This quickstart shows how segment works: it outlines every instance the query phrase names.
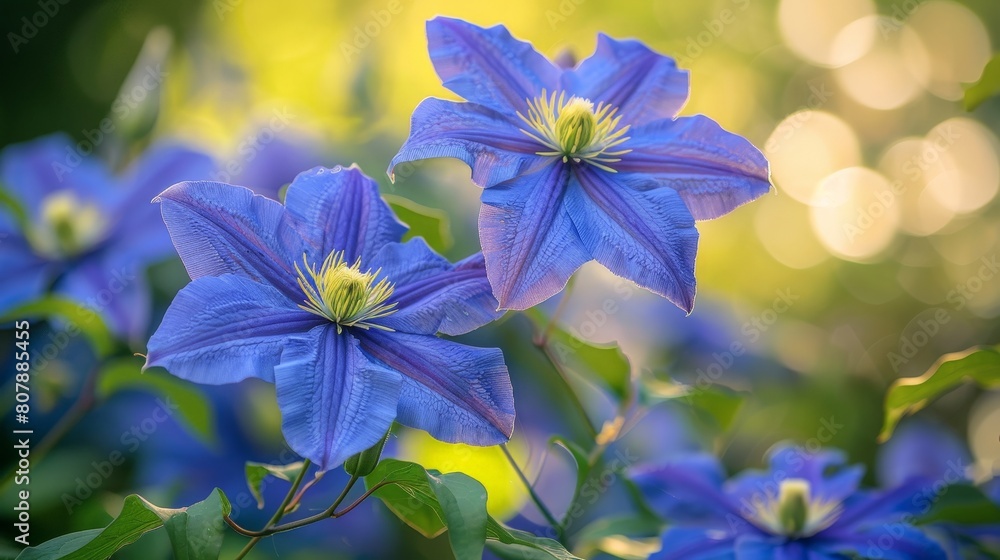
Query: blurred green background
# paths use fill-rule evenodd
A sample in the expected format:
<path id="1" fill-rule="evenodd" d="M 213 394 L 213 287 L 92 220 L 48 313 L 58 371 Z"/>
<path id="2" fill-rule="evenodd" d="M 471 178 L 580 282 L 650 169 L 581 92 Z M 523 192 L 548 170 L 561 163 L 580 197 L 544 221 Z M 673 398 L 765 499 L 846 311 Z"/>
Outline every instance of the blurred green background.
<path id="1" fill-rule="evenodd" d="M 126 149 L 97 146 L 107 160 L 120 167 L 153 138 L 175 137 L 202 147 L 223 164 L 249 165 L 267 129 L 294 130 L 321 154 L 326 165 L 357 163 L 390 193 L 448 213 L 453 243 L 442 242 L 453 259 L 477 250 L 478 191 L 461 162 L 435 161 L 398 171 L 393 185 L 383 171 L 408 132 L 409 114 L 424 96 L 456 97 L 441 86 L 426 53 L 423 22 L 439 13 L 486 25 L 500 23 L 550 57 L 590 55 L 598 32 L 639 39 L 691 71 L 691 97 L 683 114 L 704 113 L 755 143 L 771 161 L 775 192 L 718 220 L 700 223 L 699 304 L 687 320 L 593 265 L 581 271 L 563 323 L 593 342 L 619 341 L 637 369 L 693 381 L 715 367 L 725 374 L 711 379 L 750 392 L 730 430 L 707 437 L 707 445 L 733 466 L 758 465 L 765 449 L 776 440 L 814 438 L 826 418 L 844 424 L 828 444 L 847 449 L 852 460 L 873 464 L 884 390 L 896 377 L 922 374 L 941 354 L 1000 341 L 1000 206 L 995 199 L 1000 183 L 1000 103 L 994 98 L 969 114 L 962 109 L 963 84 L 977 81 L 1000 36 L 1000 4 L 994 0 L 716 0 L 710 1 L 510 0 L 500 3 L 451 0 L 105 1 L 68 0 L 29 38 L 24 24 L 43 8 L 37 0 L 6 0 L 0 8 L 8 44 L 0 49 L 4 80 L 0 92 L 0 146 L 61 130 L 84 142 L 108 115 L 115 118 Z M 949 394 L 923 413 L 944 423 L 970 443 L 980 478 L 996 470 L 999 459 L 1000 395 L 967 386 Z M 511 333 L 524 325 L 517 318 L 488 330 L 477 342 L 514 341 L 513 352 L 529 353 Z M 623 309 L 599 321 L 593 313 L 610 293 Z M 695 326 L 708 330 L 704 350 L 686 348 Z M 411 444 L 410 455 L 448 455 L 427 442 Z M 495 474 L 497 488 L 509 487 L 509 474 Z M 738 342 L 746 353 L 725 355 Z M 136 85 L 152 75 L 155 87 Z"/>

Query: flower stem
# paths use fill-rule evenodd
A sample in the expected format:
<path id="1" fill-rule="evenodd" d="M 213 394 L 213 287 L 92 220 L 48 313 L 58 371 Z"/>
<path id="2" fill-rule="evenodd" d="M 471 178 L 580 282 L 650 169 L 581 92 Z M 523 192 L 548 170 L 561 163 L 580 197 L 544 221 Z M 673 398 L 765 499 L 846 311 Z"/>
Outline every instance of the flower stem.
<path id="1" fill-rule="evenodd" d="M 298 489 L 302 483 L 311 463 L 309 459 L 305 459 L 301 470 L 296 477 L 281 504 L 264 527 L 265 531 L 277 524 L 285 513 L 289 505 L 295 496 Z M 235 560 L 240 560 L 246 556 L 264 536 L 254 536 L 240 552 L 235 558 Z M 224 516 L 226 521 L 231 526 L 236 525 L 228 516 Z"/>
<path id="2" fill-rule="evenodd" d="M 516 462 L 509 450 L 506 444 L 501 444 L 500 446 L 509 463 L 513 467 L 521 481 L 527 490 L 531 498 L 542 514 L 557 533 L 558 540 L 562 542 L 564 538 L 564 529 L 544 503 L 535 491 L 531 483 Z"/>
<path id="3" fill-rule="evenodd" d="M 375 485 L 353 502 L 338 513 L 336 509 L 345 499 L 352 488 L 361 477 L 354 475 L 332 505 L 321 513 L 284 524 L 280 525 L 270 524 L 260 531 L 254 531 L 243 528 L 227 517 L 223 519 L 237 532 L 246 536 L 253 537 L 252 543 L 270 535 L 291 530 L 330 518 L 336 518 L 342 516 L 351 511 L 378 489 L 388 484 L 395 484 L 397 481 L 384 481 Z M 235 559 L 241 560 L 242 555 Z"/>
<path id="4" fill-rule="evenodd" d="M 565 310 L 571 295 L 574 284 L 575 277 L 571 276 L 567 282 L 555 311 L 549 319 L 548 323 L 535 339 L 535 344 L 539 346 L 543 346 L 547 344 L 549 336 L 557 324 L 559 318 Z"/>
<path id="5" fill-rule="evenodd" d="M 588 412 L 580 397 L 570 382 L 568 373 L 559 359 L 554 353 L 550 347 L 542 344 L 539 348 L 553 367 L 561 381 L 565 385 L 570 401 L 581 417 L 584 421 L 584 426 L 588 433 L 589 437 L 594 438 L 598 435 L 598 431 L 590 417 Z"/>
<path id="6" fill-rule="evenodd" d="M 532 342 L 545 356 L 552 365 L 566 389 L 573 407 L 577 409 L 580 415 L 584 420 L 584 425 L 587 429 L 589 436 L 593 438 L 597 436 L 598 431 L 590 418 L 585 406 L 569 380 L 569 375 L 562 363 L 552 350 L 548 343 L 552 332 L 557 325 L 559 318 L 564 311 L 570 298 L 575 278 L 571 277 L 564 290 L 557 308 L 549 319 L 545 327 L 540 329 L 533 338 Z"/>

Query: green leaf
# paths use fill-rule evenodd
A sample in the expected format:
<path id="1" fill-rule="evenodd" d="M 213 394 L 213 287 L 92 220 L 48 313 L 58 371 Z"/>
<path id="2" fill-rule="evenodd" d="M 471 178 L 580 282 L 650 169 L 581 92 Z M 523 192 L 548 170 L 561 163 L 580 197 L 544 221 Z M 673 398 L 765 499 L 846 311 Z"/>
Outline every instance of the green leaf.
<path id="1" fill-rule="evenodd" d="M 218 560 L 226 527 L 222 517 L 231 512 L 230 503 L 221 490 L 216 489 L 206 499 L 186 508 L 174 509 L 160 508 L 146 501 L 146 506 L 155 512 L 163 522 L 170 540 L 175 560 Z"/>
<path id="2" fill-rule="evenodd" d="M 566 450 L 572 457 L 576 465 L 577 475 L 575 487 L 572 498 L 569 503 L 572 505 L 576 503 L 583 485 L 584 485 L 590 474 L 591 468 L 589 461 L 588 453 L 579 445 L 559 435 L 554 435 L 549 440 L 549 444 L 558 446 Z M 571 513 L 572 507 L 566 513 L 567 517 Z"/>
<path id="3" fill-rule="evenodd" d="M 71 338 L 79 334 L 83 334 L 91 344 L 97 357 L 102 358 L 108 355 L 114 350 L 115 339 L 106 326 L 100 316 L 94 309 L 75 301 L 55 296 L 49 296 L 19 306 L 0 316 L 0 324 L 10 323 L 16 320 L 27 318 L 43 318 L 48 320 L 59 318 L 65 321 L 64 333 Z"/>
<path id="4" fill-rule="evenodd" d="M 269 476 L 275 477 L 290 482 L 296 479 L 304 466 L 302 461 L 296 462 L 286 465 L 275 465 L 248 461 L 245 465 L 245 474 L 248 487 L 257 502 L 259 510 L 263 508 L 265 504 L 261 491 L 262 482 Z"/>
<path id="5" fill-rule="evenodd" d="M 632 394 L 631 367 L 627 358 L 616 344 L 595 344 L 584 341 L 557 325 L 549 326 L 549 321 L 536 307 L 524 312 L 540 331 L 548 331 L 546 347 L 551 356 L 562 366 L 585 378 L 598 383 L 608 390 L 621 402 Z"/>
<path id="6" fill-rule="evenodd" d="M 423 237 L 430 247 L 439 252 L 444 252 L 451 248 L 454 243 L 454 239 L 451 233 L 449 219 L 447 213 L 442 210 L 424 206 L 403 197 L 385 194 L 383 197 L 400 220 L 409 226 L 410 230 L 404 237 L 404 241 L 414 237 Z"/>
<path id="7" fill-rule="evenodd" d="M 126 497 L 120 514 L 105 528 L 88 530 L 64 535 L 48 541 L 38 546 L 26 548 L 18 555 L 17 560 L 87 560 L 111 557 L 115 552 L 136 541 L 144 534 L 166 525 L 171 542 L 175 558 L 182 560 L 214 560 L 218 558 L 224 533 L 223 516 L 230 514 L 231 506 L 222 491 L 216 488 L 205 500 L 187 508 L 173 509 L 159 507 L 134 494 Z"/>
<path id="8" fill-rule="evenodd" d="M 77 560 L 85 560 L 110 557 L 113 553 L 134 542 L 145 533 L 163 526 L 162 519 L 153 511 L 147 507 L 147 502 L 137 495 L 129 495 L 125 500 L 121 513 L 104 529 L 95 529 L 64 535 L 48 541 L 38 546 L 24 549 L 17 560 L 52 560 L 56 559 Z"/>
<path id="9" fill-rule="evenodd" d="M 344 465 L 345 472 L 353 476 L 363 477 L 369 475 L 374 469 L 377 466 L 385 445 L 389 438 L 391 432 L 391 428 L 374 446 L 360 453 L 354 455 L 348 458 Z"/>
<path id="10" fill-rule="evenodd" d="M 512 560 L 582 560 L 569 552 L 557 541 L 548 538 L 540 537 L 530 533 L 506 527 L 491 517 L 487 520 L 486 531 L 487 545 L 493 553 L 502 558 Z"/>
<path id="11" fill-rule="evenodd" d="M 989 524 L 1000 526 L 1000 507 L 981 491 L 978 487 L 967 484 L 955 484 L 949 486 L 938 496 L 931 509 L 916 521 L 919 524 L 938 522 L 949 522 L 966 525 Z"/>
<path id="12" fill-rule="evenodd" d="M 993 57 L 986 65 L 980 78 L 977 82 L 967 87 L 964 94 L 964 107 L 966 111 L 972 111 L 989 98 L 1000 94 L 1000 54 Z"/>
<path id="13" fill-rule="evenodd" d="M 365 480 L 367 489 L 379 486 L 373 493 L 401 520 L 428 538 L 436 537 L 446 530 L 457 560 L 481 559 L 485 542 L 496 553 L 504 558 L 514 557 L 524 560 L 579 560 L 564 549 L 558 542 L 506 528 L 486 513 L 487 494 L 481 483 L 463 473 L 442 474 L 433 470 L 426 470 L 418 464 L 385 458 Z"/>
<path id="14" fill-rule="evenodd" d="M 890 438 L 896 426 L 903 416 L 914 413 L 922 409 L 934 398 L 967 380 L 972 380 L 987 388 L 1000 387 L 1000 347 L 988 347 L 984 348 L 973 348 L 963 352 L 947 354 L 943 356 L 924 374 L 918 377 L 897 379 L 889 389 L 884 404 L 885 418 L 879 441 L 884 442 Z"/>
<path id="15" fill-rule="evenodd" d="M 195 385 L 170 375 L 154 370 L 142 372 L 140 363 L 131 357 L 110 361 L 101 371 L 97 381 L 96 392 L 99 397 L 106 398 L 120 391 L 131 389 L 147 391 L 161 397 L 163 401 L 161 405 L 168 414 L 179 413 L 184 425 L 188 427 L 193 434 L 209 444 L 216 443 L 214 411 L 209 401 Z"/>
<path id="16" fill-rule="evenodd" d="M 383 459 L 369 476 L 365 477 L 366 488 L 369 490 L 378 484 L 392 482 L 375 490 L 373 494 L 377 497 L 402 521 L 427 538 L 434 538 L 446 530 L 443 514 L 433 491 L 427 481 L 426 472 L 420 465 L 393 459 Z"/>
<path id="17" fill-rule="evenodd" d="M 649 405 L 671 401 L 680 402 L 690 407 L 696 418 L 700 420 L 709 420 L 712 426 L 724 432 L 730 427 L 735 419 L 743 400 L 742 396 L 724 387 L 714 386 L 702 388 L 661 380 L 648 375 L 642 377 L 639 384 L 640 392 L 640 404 Z"/>
<path id="18" fill-rule="evenodd" d="M 457 560 L 481 560 L 485 545 L 487 516 L 487 492 L 481 483 L 463 473 L 434 474 L 428 471 L 427 478 L 443 512 L 450 544 Z"/>

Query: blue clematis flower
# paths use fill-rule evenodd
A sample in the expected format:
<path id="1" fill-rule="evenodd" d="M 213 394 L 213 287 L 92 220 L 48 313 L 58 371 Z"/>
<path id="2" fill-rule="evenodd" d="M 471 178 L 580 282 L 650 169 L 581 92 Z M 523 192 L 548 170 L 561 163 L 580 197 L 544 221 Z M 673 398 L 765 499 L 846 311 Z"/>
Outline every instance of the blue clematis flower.
<path id="1" fill-rule="evenodd" d="M 845 466 L 844 454 L 834 451 L 811 452 L 789 445 L 778 445 L 770 453 L 770 471 L 748 471 L 726 482 L 718 460 L 709 456 L 695 456 L 663 467 L 646 468 L 636 473 L 635 479 L 652 506 L 672 524 L 662 535 L 663 548 L 650 559 L 721 560 L 728 559 L 753 560 L 788 559 L 829 560 L 856 557 L 907 560 L 918 558 L 928 560 L 947 558 L 942 548 L 907 521 L 922 506 L 918 497 L 926 481 L 917 478 L 886 491 L 866 491 L 857 489 L 864 470 L 859 466 Z"/>
<path id="2" fill-rule="evenodd" d="M 406 230 L 379 196 L 377 185 L 355 168 L 315 169 L 301 173 L 288 188 L 284 206 L 241 187 L 212 182 L 180 183 L 156 198 L 175 245 L 193 281 L 178 294 L 149 342 L 146 367 L 161 366 L 181 378 L 208 384 L 233 383 L 252 377 L 275 383 L 285 436 L 293 450 L 327 469 L 375 444 L 395 419 L 444 441 L 488 445 L 505 442 L 512 433 L 514 414 L 511 386 L 501 350 L 470 347 L 434 336 L 439 332 L 455 336 L 472 330 L 498 317 L 481 253 L 452 265 L 417 238 L 400 243 Z"/>
<path id="3" fill-rule="evenodd" d="M 688 96 L 688 75 L 672 59 L 655 53 L 638 41 L 620 41 L 599 34 L 595 53 L 573 68 L 561 68 L 535 51 L 531 45 L 514 39 L 504 27 L 481 28 L 460 20 L 440 17 L 427 22 L 429 53 L 444 86 L 469 101 L 464 103 L 428 98 L 413 113 L 409 138 L 389 165 L 389 175 L 399 163 L 428 158 L 458 157 L 472 168 L 472 181 L 484 188 L 478 226 L 490 282 L 502 308 L 525 309 L 555 295 L 582 264 L 594 258 L 613 272 L 663 296 L 690 313 L 695 295 L 694 264 L 698 238 L 695 220 L 716 218 L 766 193 L 770 187 L 767 161 L 753 145 L 703 116 L 675 117 Z"/>
<path id="4" fill-rule="evenodd" d="M 0 267 L 15 281 L 0 283 L 0 314 L 50 291 L 81 303 L 102 316 L 115 334 L 135 341 L 146 336 L 151 305 L 144 274 L 145 267 L 173 255 L 169 236 L 148 201 L 167 185 L 183 180 L 208 177 L 214 164 L 208 156 L 176 144 L 162 143 L 151 148 L 117 178 L 93 158 L 80 158 L 68 136 L 58 134 L 7 147 L 0 154 L 0 188 L 9 194 L 8 205 L 0 201 Z"/>
<path id="5" fill-rule="evenodd" d="M 948 497 L 958 485 L 973 485 L 970 476 L 974 462 L 972 455 L 964 442 L 942 424 L 917 416 L 904 421 L 896 428 L 891 439 L 880 448 L 877 461 L 877 479 L 882 486 L 889 488 L 902 484 L 916 476 L 928 481 L 918 499 L 921 509 L 918 514 L 930 513 L 932 507 Z M 949 552 L 949 558 L 961 558 L 965 560 L 995 559 L 1000 552 L 1000 519 L 995 512 L 1000 511 L 1000 479 L 995 475 L 979 484 L 979 488 L 987 498 L 996 504 L 988 514 L 981 507 L 976 517 L 971 516 L 963 523 L 939 520 L 924 526 L 925 530 L 943 544 Z"/>

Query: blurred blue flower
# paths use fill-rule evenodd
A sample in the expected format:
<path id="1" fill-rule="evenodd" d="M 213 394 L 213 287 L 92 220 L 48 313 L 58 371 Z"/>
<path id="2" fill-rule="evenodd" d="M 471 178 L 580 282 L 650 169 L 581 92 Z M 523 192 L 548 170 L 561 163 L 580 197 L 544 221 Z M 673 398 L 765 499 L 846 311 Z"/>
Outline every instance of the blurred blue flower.
<path id="1" fill-rule="evenodd" d="M 878 482 L 886 488 L 892 488 L 918 477 L 927 481 L 919 498 L 920 514 L 927 513 L 944 498 L 955 484 L 973 485 L 969 474 L 974 460 L 965 443 L 942 424 L 918 416 L 902 422 L 888 442 L 880 448 L 877 463 Z M 975 522 L 961 523 L 938 521 L 925 526 L 925 530 L 944 544 L 951 558 L 973 560 L 995 558 L 1000 554 L 1000 526 L 996 520 L 979 519 Z M 1000 506 L 1000 479 L 994 476 L 981 484 L 980 489 L 987 498 Z"/>
<path id="2" fill-rule="evenodd" d="M 511 386 L 501 350 L 470 347 L 436 337 L 437 332 L 453 335 L 468 332 L 498 317 L 480 253 L 453 265 L 430 249 L 422 238 L 399 242 L 406 230 L 379 196 L 377 184 L 355 168 L 317 168 L 301 173 L 288 188 L 284 206 L 241 187 L 212 182 L 180 183 L 156 198 L 174 243 L 193 281 L 176 296 L 149 345 L 146 367 L 161 366 L 181 378 L 208 384 L 235 383 L 251 376 L 275 383 L 284 436 L 295 451 L 326 469 L 373 445 L 396 419 L 445 441 L 489 445 L 507 441 L 512 431 L 514 415 Z"/>
<path id="3" fill-rule="evenodd" d="M 288 130 L 277 133 L 269 140 L 259 139 L 249 148 L 245 147 L 230 160 L 222 163 L 219 170 L 211 176 L 211 180 L 221 182 L 244 186 L 259 194 L 275 200 L 280 200 L 281 189 L 292 181 L 301 170 L 323 165 L 328 159 L 319 147 L 318 141 L 294 130 Z"/>
<path id="4" fill-rule="evenodd" d="M 916 476 L 929 480 L 941 480 L 948 478 L 951 483 L 968 480 L 966 470 L 972 465 L 973 459 L 966 445 L 942 424 L 919 417 L 904 420 L 894 432 L 892 438 L 879 448 L 875 471 L 879 485 L 888 488 L 902 484 Z"/>
<path id="5" fill-rule="evenodd" d="M 756 147 L 703 116 L 675 118 L 688 96 L 688 77 L 671 58 L 659 55 L 637 41 L 620 41 L 599 34 L 596 52 L 574 68 L 561 69 L 500 26 L 484 29 L 460 20 L 438 17 L 427 23 L 430 56 L 445 86 L 468 101 L 463 103 L 428 97 L 414 111 L 409 138 L 389 165 L 390 177 L 397 163 L 447 156 L 460 159 L 472 168 L 472 180 L 483 189 L 479 226 L 490 282 L 502 308 L 526 309 L 559 292 L 579 266 L 594 258 L 613 272 L 665 297 L 689 313 L 695 298 L 694 264 L 698 238 L 694 220 L 716 218 L 769 191 L 768 164 Z"/>
<path id="6" fill-rule="evenodd" d="M 726 482 L 721 465 L 714 457 L 698 455 L 665 466 L 641 469 L 634 477 L 653 508 L 672 524 L 662 535 L 663 549 L 650 560 L 688 559 L 721 559 L 760 560 L 777 558 L 828 559 L 844 558 L 854 554 L 862 557 L 906 560 L 947 558 L 940 546 L 906 521 L 920 506 L 916 499 L 925 481 L 916 478 L 887 491 L 865 491 L 857 489 L 864 470 L 859 466 L 845 466 L 844 454 L 834 451 L 808 452 L 804 449 L 783 444 L 771 450 L 769 471 L 748 471 Z"/>
<path id="7" fill-rule="evenodd" d="M 147 265 L 170 257 L 173 252 L 168 234 L 149 201 L 167 186 L 182 180 L 206 178 L 212 170 L 212 160 L 206 155 L 178 145 L 165 143 L 152 147 L 119 177 L 114 177 L 96 158 L 80 156 L 69 137 L 58 134 L 7 147 L 0 154 L 0 187 L 12 198 L 6 205 L 0 198 L 0 266 L 13 281 L 0 284 L 0 313 L 43 295 L 47 290 L 72 299 L 101 315 L 115 334 L 137 340 L 147 335 L 151 302 L 144 274 Z"/>

